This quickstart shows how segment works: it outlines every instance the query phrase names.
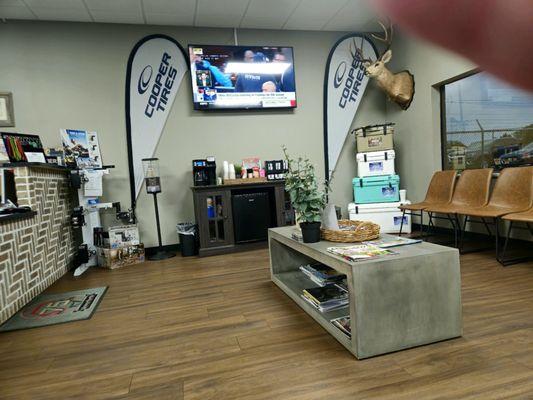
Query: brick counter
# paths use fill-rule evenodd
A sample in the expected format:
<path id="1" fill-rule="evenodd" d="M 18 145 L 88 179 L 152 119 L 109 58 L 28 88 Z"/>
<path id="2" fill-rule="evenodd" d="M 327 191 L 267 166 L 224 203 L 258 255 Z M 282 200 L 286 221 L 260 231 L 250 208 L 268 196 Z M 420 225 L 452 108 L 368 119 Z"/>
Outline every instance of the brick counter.
<path id="1" fill-rule="evenodd" d="M 29 165 L 25 166 L 8 167 L 14 170 L 18 202 L 20 206 L 30 206 L 33 212 L 26 218 L 12 220 L 0 221 L 0 323 L 2 323 L 14 314 L 24 305 L 62 276 L 69 270 L 76 250 L 72 228 L 70 226 L 70 216 L 72 209 L 70 190 L 68 184 L 68 170 L 44 165 Z"/>

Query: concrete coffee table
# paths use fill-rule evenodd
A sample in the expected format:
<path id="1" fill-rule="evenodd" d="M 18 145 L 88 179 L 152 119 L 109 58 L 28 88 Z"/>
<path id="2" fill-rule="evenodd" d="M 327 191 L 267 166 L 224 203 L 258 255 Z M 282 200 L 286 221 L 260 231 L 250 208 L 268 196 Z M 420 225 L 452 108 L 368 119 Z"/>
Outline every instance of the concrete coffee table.
<path id="1" fill-rule="evenodd" d="M 462 336 L 461 280 L 458 250 L 425 242 L 391 249 L 399 254 L 384 256 L 365 261 L 349 262 L 326 251 L 327 247 L 351 245 L 323 241 L 318 243 L 306 244 L 291 239 L 294 226 L 269 229 L 269 243 L 272 281 L 354 355 L 360 359 Z M 347 275 L 350 303 L 349 308 L 321 313 L 301 298 L 302 289 L 318 286 L 297 269 L 301 266 L 317 261 Z M 332 324 L 331 319 L 350 314 L 351 320 L 351 339 Z"/>

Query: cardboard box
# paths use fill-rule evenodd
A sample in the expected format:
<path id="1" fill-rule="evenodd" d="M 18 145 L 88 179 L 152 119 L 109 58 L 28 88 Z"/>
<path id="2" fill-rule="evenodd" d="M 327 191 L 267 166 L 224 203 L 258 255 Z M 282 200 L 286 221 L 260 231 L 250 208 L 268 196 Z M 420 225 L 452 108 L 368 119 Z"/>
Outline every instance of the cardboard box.
<path id="1" fill-rule="evenodd" d="M 144 245 L 142 244 L 130 245 L 119 248 L 98 248 L 97 253 L 98 265 L 101 267 L 111 269 L 115 269 L 144 262 L 145 260 L 145 254 Z"/>

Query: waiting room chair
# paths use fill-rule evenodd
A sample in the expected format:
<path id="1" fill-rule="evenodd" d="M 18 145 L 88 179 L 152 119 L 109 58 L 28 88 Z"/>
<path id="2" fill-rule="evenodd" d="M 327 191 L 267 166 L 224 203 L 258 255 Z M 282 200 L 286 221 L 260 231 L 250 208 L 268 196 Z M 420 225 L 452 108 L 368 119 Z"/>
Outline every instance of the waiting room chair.
<path id="1" fill-rule="evenodd" d="M 514 167 L 503 169 L 496 181 L 488 204 L 482 207 L 470 206 L 460 206 L 455 210 L 456 214 L 465 215 L 462 232 L 464 232 L 470 216 L 480 218 L 482 222 L 485 226 L 490 236 L 492 235 L 487 223 L 486 218 L 490 218 L 495 228 L 495 236 L 496 256 L 499 261 L 499 223 L 498 219 L 507 214 L 523 212 L 527 210 L 531 207 L 532 197 L 533 167 Z M 470 222 L 480 222 L 471 219 Z"/>
<path id="2" fill-rule="evenodd" d="M 533 237 L 533 207 L 527 211 L 520 213 L 516 213 L 508 214 L 502 217 L 502 220 L 509 221 L 509 226 L 507 232 L 507 234 L 499 261 L 503 266 L 506 266 L 522 262 L 531 259 L 531 256 L 522 257 L 513 259 L 506 260 L 505 255 L 507 248 L 509 239 L 513 228 L 518 228 L 514 223 L 525 223 L 527 228 L 525 228 Z"/>
<path id="3" fill-rule="evenodd" d="M 464 170 L 456 183 L 453 195 L 451 201 L 447 204 L 429 206 L 424 210 L 429 213 L 430 222 L 430 226 L 433 218 L 439 218 L 436 214 L 445 214 L 447 218 L 440 218 L 449 220 L 454 231 L 454 241 L 455 247 L 458 247 L 458 232 L 461 228 L 457 215 L 457 210 L 468 207 L 469 208 L 483 207 L 488 203 L 490 186 L 493 168 L 486 168 L 484 169 L 476 169 Z"/>
<path id="4" fill-rule="evenodd" d="M 423 235 L 423 214 L 425 209 L 432 206 L 437 206 L 449 204 L 452 198 L 457 175 L 457 171 L 453 170 L 447 170 L 445 171 L 438 171 L 434 173 L 427 190 L 425 198 L 422 202 L 411 204 L 404 204 L 399 207 L 403 212 L 399 234 L 401 235 L 403 227 L 403 222 L 407 211 L 409 211 L 409 215 L 420 216 L 421 236 Z M 421 212 L 418 214 L 415 212 Z"/>

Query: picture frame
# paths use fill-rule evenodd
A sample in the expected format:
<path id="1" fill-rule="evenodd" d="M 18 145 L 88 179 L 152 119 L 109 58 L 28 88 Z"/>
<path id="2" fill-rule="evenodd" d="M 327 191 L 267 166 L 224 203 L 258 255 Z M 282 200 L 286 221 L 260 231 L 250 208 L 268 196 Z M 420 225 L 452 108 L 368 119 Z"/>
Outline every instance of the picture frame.
<path id="1" fill-rule="evenodd" d="M 11 92 L 0 92 L 0 127 L 14 127 L 15 125 L 14 109 L 13 100 L 13 96 Z"/>

